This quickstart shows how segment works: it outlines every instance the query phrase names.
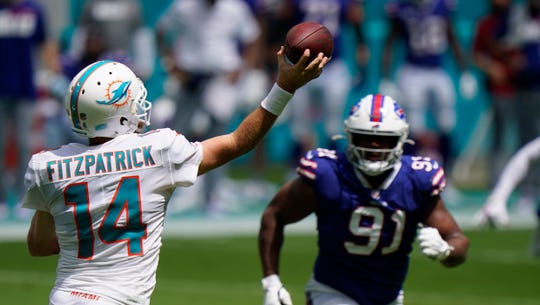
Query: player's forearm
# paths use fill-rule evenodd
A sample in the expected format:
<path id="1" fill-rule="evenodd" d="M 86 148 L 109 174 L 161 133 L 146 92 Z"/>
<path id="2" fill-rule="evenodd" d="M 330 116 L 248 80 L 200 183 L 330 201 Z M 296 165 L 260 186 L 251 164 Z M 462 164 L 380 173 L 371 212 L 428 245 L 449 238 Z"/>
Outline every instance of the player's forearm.
<path id="1" fill-rule="evenodd" d="M 259 106 L 258 108 L 244 119 L 238 127 L 231 135 L 233 139 L 234 152 L 241 155 L 250 151 L 261 141 L 268 132 L 278 117 Z"/>
<path id="2" fill-rule="evenodd" d="M 289 92 L 283 89 L 276 84 L 262 102 L 260 107 L 259 107 L 245 118 L 238 127 L 231 135 L 232 139 L 231 145 L 232 149 L 231 152 L 235 158 L 248 152 L 254 148 L 264 137 L 270 129 L 293 95 Z"/>
<path id="3" fill-rule="evenodd" d="M 254 148 L 266 134 L 278 116 L 275 116 L 260 107 L 245 118 L 235 131 L 229 134 L 211 138 L 202 142 L 203 150 L 203 159 L 199 167 L 198 175 L 201 175 L 230 161 L 248 152 Z"/>
<path id="4" fill-rule="evenodd" d="M 57 254 L 59 253 L 59 247 L 57 237 L 55 231 L 54 221 L 51 215 L 44 212 L 39 211 L 33 216 L 27 238 L 27 244 L 29 252 L 32 256 L 45 256 Z"/>
<path id="5" fill-rule="evenodd" d="M 236 157 L 246 153 L 254 148 L 263 138 L 267 133 L 292 97 L 293 94 L 283 89 L 276 84 L 262 102 L 260 107 L 259 107 L 245 118 L 238 127 L 231 135 L 232 139 L 232 153 L 236 155 Z"/>
<path id="6" fill-rule="evenodd" d="M 248 115 L 232 133 L 208 139 L 203 142 L 203 160 L 199 168 L 199 175 L 224 164 L 252 150 L 264 137 L 268 132 L 292 96 L 292 94 L 275 85 L 265 99 L 261 102 L 261 106 Z"/>
<path id="7" fill-rule="evenodd" d="M 468 250 L 469 245 L 469 241 L 467 237 L 460 233 L 456 233 L 450 238 L 446 240 L 453 249 L 448 257 L 441 262 L 442 265 L 449 268 L 456 267 L 460 265 L 466 261 Z"/>
<path id="8" fill-rule="evenodd" d="M 279 274 L 279 258 L 283 240 L 284 233 L 283 226 L 279 225 L 277 219 L 267 210 L 263 215 L 261 222 L 261 227 L 259 233 L 258 243 L 259 249 L 259 253 L 264 277 L 274 274 Z"/>
<path id="9" fill-rule="evenodd" d="M 506 203 L 512 192 L 527 174 L 531 165 L 532 164 L 540 159 L 540 138 L 538 138 L 527 144 L 516 153 L 510 160 L 503 169 L 493 190 L 492 195 L 497 196 Z"/>

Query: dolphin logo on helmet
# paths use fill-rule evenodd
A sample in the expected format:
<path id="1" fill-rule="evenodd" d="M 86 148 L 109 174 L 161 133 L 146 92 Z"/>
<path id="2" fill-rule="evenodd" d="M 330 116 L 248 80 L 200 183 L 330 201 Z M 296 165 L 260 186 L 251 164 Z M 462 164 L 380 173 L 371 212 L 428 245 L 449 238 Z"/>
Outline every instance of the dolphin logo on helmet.
<path id="1" fill-rule="evenodd" d="M 146 100 L 147 91 L 142 81 L 124 64 L 108 60 L 104 60 L 91 64 L 79 72 L 72 80 L 65 98 L 65 108 L 72 124 L 72 130 L 79 135 L 90 138 L 99 137 L 106 137 L 113 138 L 120 135 L 136 132 L 142 132 L 150 123 L 150 112 L 152 104 Z"/>
<path id="2" fill-rule="evenodd" d="M 132 81 L 122 81 L 118 87 L 113 90 L 111 89 L 119 82 L 113 82 L 108 90 L 110 92 L 106 95 L 110 96 L 110 100 L 96 100 L 97 103 L 103 105 L 115 105 L 120 106 L 126 103 L 129 98 L 129 89 Z"/>

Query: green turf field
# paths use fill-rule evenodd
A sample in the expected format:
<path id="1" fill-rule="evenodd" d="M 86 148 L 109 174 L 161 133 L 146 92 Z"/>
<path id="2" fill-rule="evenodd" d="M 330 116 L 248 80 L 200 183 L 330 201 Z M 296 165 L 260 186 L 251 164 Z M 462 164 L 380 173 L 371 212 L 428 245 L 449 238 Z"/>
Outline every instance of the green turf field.
<path id="1" fill-rule="evenodd" d="M 448 270 L 427 259 L 417 252 L 413 254 L 411 268 L 405 287 L 405 305 L 540 305 L 540 290 L 537 285 L 540 278 L 540 259 L 533 259 L 526 254 L 531 231 L 527 230 L 508 230 L 504 231 L 466 231 L 472 241 L 468 263 L 456 269 Z M 261 304 L 263 295 L 259 284 L 261 275 L 254 235 L 241 237 L 164 239 L 158 275 L 158 284 L 153 297 L 152 305 L 206 305 L 223 304 L 246 305 Z M 54 280 L 56 257 L 33 258 L 28 255 L 23 242 L 0 242 L 0 303 L 8 305 L 28 305 L 47 304 L 47 297 Z M 308 235 L 289 235 L 286 240 L 283 252 L 281 275 L 283 281 L 291 293 L 295 304 L 303 304 L 303 286 L 310 272 L 315 250 L 315 237 Z"/>

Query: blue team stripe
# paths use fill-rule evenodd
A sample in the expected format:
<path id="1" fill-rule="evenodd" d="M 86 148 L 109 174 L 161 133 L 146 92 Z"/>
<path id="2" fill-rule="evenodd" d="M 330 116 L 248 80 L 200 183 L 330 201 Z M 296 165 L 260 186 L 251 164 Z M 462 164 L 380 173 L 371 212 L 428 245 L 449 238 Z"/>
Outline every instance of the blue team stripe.
<path id="1" fill-rule="evenodd" d="M 95 70 L 104 65 L 113 61 L 109 60 L 105 60 L 96 63 L 91 66 L 80 76 L 79 80 L 75 83 L 75 87 L 72 92 L 70 99 L 71 118 L 75 128 L 81 129 L 81 123 L 79 119 L 78 112 L 78 98 L 83 85 L 89 77 Z"/>

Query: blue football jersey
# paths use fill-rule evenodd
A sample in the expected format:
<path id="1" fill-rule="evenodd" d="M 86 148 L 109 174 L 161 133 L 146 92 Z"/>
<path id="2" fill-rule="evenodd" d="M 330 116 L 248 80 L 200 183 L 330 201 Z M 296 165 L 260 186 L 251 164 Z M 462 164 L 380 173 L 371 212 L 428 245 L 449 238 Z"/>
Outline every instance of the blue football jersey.
<path id="1" fill-rule="evenodd" d="M 392 173 L 380 189 L 371 189 L 361 175 L 357 176 L 351 164 L 344 153 L 323 149 L 316 149 L 308 152 L 301 160 L 298 169 L 299 175 L 314 187 L 317 197 L 317 205 L 316 209 L 319 251 L 314 268 L 314 276 L 316 280 L 344 293 L 363 305 L 376 305 L 387 304 L 396 299 L 405 279 L 408 270 L 409 258 L 419 223 L 433 206 L 433 197 L 441 192 L 445 184 L 445 176 L 442 168 L 437 162 L 425 157 L 403 156 L 401 163 L 397 164 Z"/>
<path id="2" fill-rule="evenodd" d="M 46 24 L 42 7 L 37 2 L 31 1 L 22 1 L 8 5 L 0 2 L 0 98 L 18 98 L 33 99 L 37 96 L 34 81 L 34 63 L 35 65 L 34 53 L 38 47 L 44 43 L 46 38 Z"/>
<path id="3" fill-rule="evenodd" d="M 447 0 L 428 0 L 427 3 L 419 7 L 413 4 L 409 1 L 400 0 L 391 2 L 387 4 L 386 9 L 387 15 L 399 23 L 399 28 L 403 29 L 403 33 L 405 38 L 406 56 L 406 61 L 416 65 L 431 67 L 439 67 L 442 63 L 442 57 L 448 49 L 449 42 L 448 41 L 447 32 L 450 21 L 450 15 L 453 8 L 453 1 Z"/>

